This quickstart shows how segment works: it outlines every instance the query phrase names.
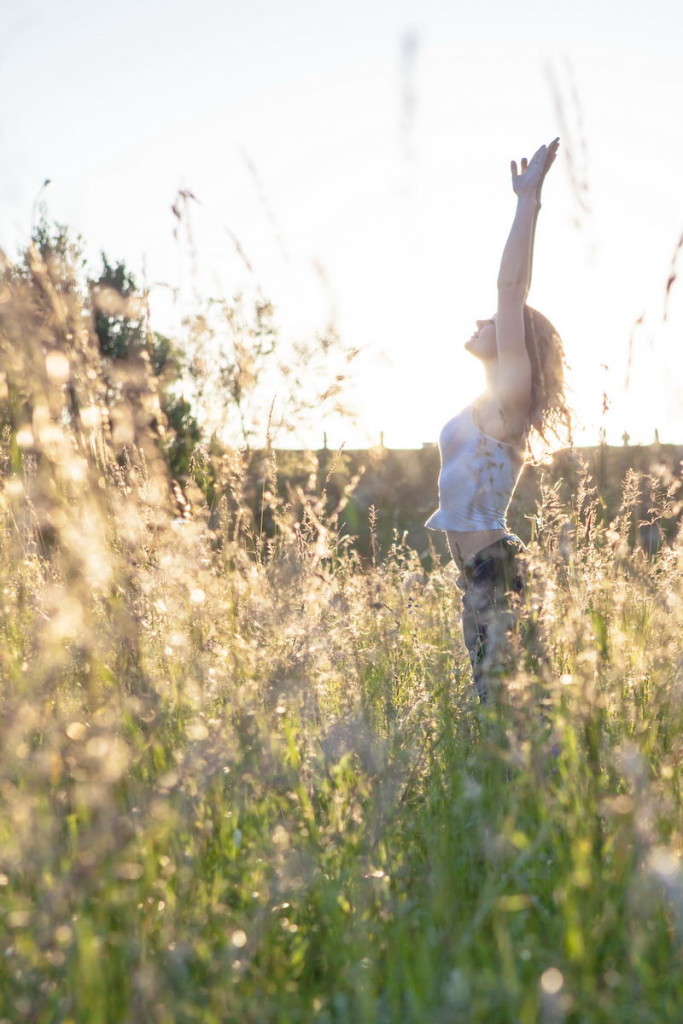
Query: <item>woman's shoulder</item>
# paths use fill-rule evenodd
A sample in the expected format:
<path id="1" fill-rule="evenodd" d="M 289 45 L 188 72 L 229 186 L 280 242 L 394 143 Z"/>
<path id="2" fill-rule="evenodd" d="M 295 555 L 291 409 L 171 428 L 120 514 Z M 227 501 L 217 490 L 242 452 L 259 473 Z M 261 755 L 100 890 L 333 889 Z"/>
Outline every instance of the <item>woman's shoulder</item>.
<path id="1" fill-rule="evenodd" d="M 486 438 L 508 448 L 515 450 L 522 455 L 526 451 L 529 426 L 515 417 L 508 416 L 493 396 L 483 396 L 471 406 L 471 414 L 476 429 Z"/>

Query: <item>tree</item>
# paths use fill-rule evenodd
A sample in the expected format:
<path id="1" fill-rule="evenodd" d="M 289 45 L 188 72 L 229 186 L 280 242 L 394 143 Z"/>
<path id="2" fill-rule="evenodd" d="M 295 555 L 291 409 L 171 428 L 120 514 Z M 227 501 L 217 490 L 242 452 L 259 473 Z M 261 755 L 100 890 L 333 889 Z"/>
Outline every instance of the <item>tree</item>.
<path id="1" fill-rule="evenodd" d="M 95 331 L 105 366 L 109 402 L 115 408 L 125 400 L 130 402 L 134 391 L 147 381 L 153 385 L 161 415 L 150 420 L 151 426 L 157 430 L 171 477 L 175 479 L 189 475 L 191 456 L 201 438 L 201 432 L 190 403 L 177 390 L 186 370 L 179 348 L 168 337 L 150 330 L 147 321 L 144 295 L 138 287 L 134 277 L 122 261 L 112 264 L 102 252 L 102 269 L 98 278 L 90 282 Z"/>

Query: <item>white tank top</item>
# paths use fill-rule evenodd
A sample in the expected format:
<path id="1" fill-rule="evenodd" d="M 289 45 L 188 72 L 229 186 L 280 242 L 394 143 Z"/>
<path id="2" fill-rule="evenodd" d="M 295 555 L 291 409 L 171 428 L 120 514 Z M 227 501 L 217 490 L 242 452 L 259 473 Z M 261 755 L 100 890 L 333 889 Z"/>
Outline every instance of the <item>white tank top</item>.
<path id="1" fill-rule="evenodd" d="M 441 466 L 438 483 L 439 495 L 439 507 L 425 523 L 427 528 L 435 530 L 473 531 L 495 529 L 507 530 L 506 513 L 524 463 L 523 451 L 516 447 L 483 434 L 475 424 L 473 406 L 468 406 L 444 426 L 439 437 Z"/>

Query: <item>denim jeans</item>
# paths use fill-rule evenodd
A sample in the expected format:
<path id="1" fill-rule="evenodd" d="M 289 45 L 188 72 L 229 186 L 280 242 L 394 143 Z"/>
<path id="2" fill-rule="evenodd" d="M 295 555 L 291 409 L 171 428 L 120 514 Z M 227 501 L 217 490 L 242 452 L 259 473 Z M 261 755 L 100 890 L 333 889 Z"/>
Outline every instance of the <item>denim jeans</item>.
<path id="1" fill-rule="evenodd" d="M 490 694 L 491 685 L 504 667 L 505 656 L 509 648 L 509 635 L 516 628 L 518 607 L 525 588 L 525 568 L 523 554 L 527 550 L 517 536 L 510 534 L 480 550 L 465 563 L 457 584 L 462 588 L 462 622 L 464 638 L 472 666 L 475 687 L 481 703 L 486 703 Z"/>

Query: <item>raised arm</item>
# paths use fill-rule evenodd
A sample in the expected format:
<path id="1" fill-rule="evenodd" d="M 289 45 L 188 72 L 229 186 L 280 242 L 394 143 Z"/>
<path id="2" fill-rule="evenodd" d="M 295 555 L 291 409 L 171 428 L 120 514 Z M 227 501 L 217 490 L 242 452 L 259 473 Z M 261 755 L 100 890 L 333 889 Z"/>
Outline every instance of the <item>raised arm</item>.
<path id="1" fill-rule="evenodd" d="M 519 174 L 515 161 L 511 165 L 513 189 L 517 196 L 517 207 L 511 230 L 504 248 L 498 278 L 498 310 L 496 320 L 496 337 L 499 369 L 497 390 L 502 412 L 511 420 L 523 420 L 528 410 L 531 386 L 531 368 L 524 338 L 523 308 L 530 288 L 535 228 L 540 205 L 541 190 L 545 176 L 556 156 L 560 140 L 556 139 L 548 146 L 541 146 L 528 163 L 524 157 Z"/>
<path id="2" fill-rule="evenodd" d="M 512 187 L 518 198 L 517 210 L 503 254 L 498 279 L 498 291 L 521 293 L 524 302 L 530 287 L 535 228 L 540 204 L 543 180 L 555 158 L 560 140 L 556 139 L 548 146 L 541 146 L 528 163 L 525 157 L 521 162 L 521 172 L 518 174 L 516 161 L 511 161 Z"/>

